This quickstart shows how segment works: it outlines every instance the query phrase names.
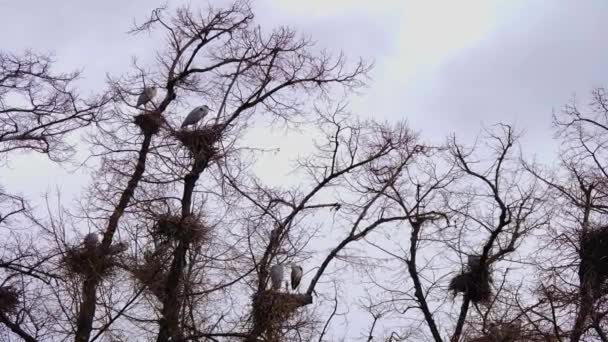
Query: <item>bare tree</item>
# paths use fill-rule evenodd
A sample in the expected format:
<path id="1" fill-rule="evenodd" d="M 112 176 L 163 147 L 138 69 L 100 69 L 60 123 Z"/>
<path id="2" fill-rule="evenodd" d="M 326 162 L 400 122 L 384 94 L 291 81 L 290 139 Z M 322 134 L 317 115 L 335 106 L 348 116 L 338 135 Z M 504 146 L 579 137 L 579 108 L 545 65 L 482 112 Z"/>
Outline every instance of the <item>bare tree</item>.
<path id="1" fill-rule="evenodd" d="M 606 210 L 606 141 L 608 104 L 604 88 L 597 88 L 592 93 L 592 100 L 588 111 L 581 112 L 574 101 L 565 107 L 561 113 L 553 115 L 558 138 L 562 140 L 560 168 L 552 173 L 544 170 L 538 165 L 530 164 L 528 170 L 553 190 L 552 200 L 560 209 L 546 244 L 554 251 L 552 258 L 548 258 L 542 269 L 544 276 L 543 291 L 554 315 L 550 321 L 553 325 L 562 326 L 571 322 L 568 318 L 574 315 L 572 328 L 569 334 L 571 341 L 579 341 L 583 335 L 596 333 L 601 340 L 605 334 L 602 320 L 605 304 L 603 285 L 605 280 L 602 252 Z M 578 284 L 573 283 L 574 278 L 578 278 Z"/>

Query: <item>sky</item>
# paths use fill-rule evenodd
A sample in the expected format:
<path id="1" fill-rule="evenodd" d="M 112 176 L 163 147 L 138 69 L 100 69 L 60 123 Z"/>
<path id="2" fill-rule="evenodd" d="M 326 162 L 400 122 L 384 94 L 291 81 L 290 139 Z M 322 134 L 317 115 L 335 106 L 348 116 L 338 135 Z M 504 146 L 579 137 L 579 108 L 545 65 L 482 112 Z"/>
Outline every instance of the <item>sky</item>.
<path id="1" fill-rule="evenodd" d="M 370 85 L 361 95 L 350 98 L 350 110 L 362 117 L 390 121 L 405 120 L 430 143 L 442 143 L 448 134 L 455 133 L 464 141 L 471 141 L 483 128 L 498 122 L 510 123 L 527 133 L 521 145 L 528 154 L 537 154 L 540 159 L 548 161 L 554 158 L 555 143 L 551 141 L 551 112 L 560 108 L 575 95 L 584 103 L 590 88 L 603 85 L 608 75 L 608 52 L 604 41 L 608 28 L 605 18 L 608 1 L 497 1 L 475 0 L 457 1 L 377 0 L 372 2 L 361 0 L 258 0 L 253 3 L 257 19 L 265 29 L 287 24 L 313 38 L 322 47 L 335 51 L 343 51 L 354 59 L 360 56 L 375 62 Z M 32 0 L 0 0 L 0 38 L 2 49 L 14 52 L 30 49 L 54 53 L 59 70 L 83 69 L 82 89 L 93 92 L 100 89 L 107 74 L 118 75 L 129 70 L 131 58 L 135 56 L 141 61 L 150 61 L 159 42 L 144 36 L 126 35 L 133 22 L 147 16 L 156 3 L 140 0 L 127 2 L 115 0 L 88 2 L 73 0 L 52 1 Z M 12 158 L 11 168 L 0 171 L 6 187 L 34 198 L 46 191 L 59 188 L 75 195 L 88 181 L 84 174 L 74 178 L 73 167 L 53 165 L 42 158 L 29 156 Z M 287 156 L 305 152 L 295 137 L 287 136 L 282 151 Z M 284 160 L 281 167 L 265 168 L 286 175 L 291 164 Z M 182 3 L 205 6 L 204 1 L 171 1 L 172 6 Z M 251 136 L 271 148 L 273 140 L 262 141 L 263 133 Z M 48 171 L 42 178 L 37 171 L 42 168 Z M 218 6 L 227 1 L 212 1 Z M 267 161 L 278 161 L 275 155 Z"/>
<path id="2" fill-rule="evenodd" d="M 527 155 L 549 162 L 555 158 L 556 143 L 552 140 L 551 114 L 576 96 L 583 105 L 588 102 L 587 96 L 592 87 L 603 86 L 608 78 L 608 51 L 606 47 L 608 2 L 604 0 L 571 1 L 567 0 L 475 0 L 451 1 L 413 0 L 256 0 L 253 7 L 259 24 L 268 29 L 281 25 L 289 25 L 314 39 L 320 46 L 332 51 L 343 51 L 354 60 L 360 56 L 375 63 L 370 83 L 361 95 L 350 97 L 350 110 L 361 117 L 392 121 L 405 120 L 429 143 L 442 143 L 448 134 L 454 133 L 464 141 L 472 141 L 482 128 L 499 122 L 510 123 L 526 133 L 521 145 Z M 61 1 L 31 0 L 0 0 L 0 42 L 4 51 L 19 52 L 25 49 L 54 53 L 58 70 L 83 69 L 83 77 L 80 84 L 87 93 L 103 89 L 106 74 L 117 75 L 128 71 L 133 56 L 144 62 L 151 61 L 160 42 L 144 36 L 131 36 L 127 34 L 134 21 L 144 19 L 158 3 L 149 0 Z M 38 155 L 13 156 L 8 166 L 0 170 L 0 181 L 9 191 L 22 194 L 36 204 L 45 192 L 61 189 L 68 199 L 75 198 L 90 180 L 83 172 L 70 165 L 55 165 Z M 260 160 L 260 177 L 268 179 L 286 179 L 291 165 L 288 157 L 308 151 L 300 135 L 283 136 L 280 156 L 273 155 Z M 259 146 L 276 147 L 276 139 L 269 138 L 267 132 L 259 131 L 249 135 Z M 204 1 L 170 1 L 171 6 L 181 3 L 204 7 Z M 212 1 L 216 6 L 227 1 Z"/>

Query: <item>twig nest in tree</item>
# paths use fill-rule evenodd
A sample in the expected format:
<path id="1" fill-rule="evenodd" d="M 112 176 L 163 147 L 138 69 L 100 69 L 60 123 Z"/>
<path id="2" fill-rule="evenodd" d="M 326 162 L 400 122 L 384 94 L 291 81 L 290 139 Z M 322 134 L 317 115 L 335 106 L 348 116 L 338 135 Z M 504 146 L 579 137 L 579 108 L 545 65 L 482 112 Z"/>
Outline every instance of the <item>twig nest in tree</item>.
<path id="1" fill-rule="evenodd" d="M 152 232 L 153 236 L 161 240 L 184 241 L 196 245 L 205 240 L 208 235 L 208 228 L 203 224 L 198 216 L 194 215 L 190 215 L 182 219 L 181 216 L 167 214 L 159 216 L 156 223 L 153 227 Z"/>
<path id="2" fill-rule="evenodd" d="M 284 293 L 271 290 L 267 290 L 253 296 L 253 315 L 254 325 L 264 328 L 263 332 L 265 337 L 264 341 L 283 341 L 281 334 L 281 327 L 285 322 L 289 320 L 298 308 L 306 305 L 312 303 L 312 299 L 309 295 Z"/>
<path id="3" fill-rule="evenodd" d="M 102 277 L 109 275 L 117 264 L 116 256 L 112 255 L 103 256 L 99 248 L 83 248 L 78 246 L 67 249 L 64 255 L 63 260 L 68 272 L 89 277 L 93 276 Z"/>
<path id="4" fill-rule="evenodd" d="M 190 151 L 195 159 L 204 160 L 209 160 L 216 156 L 218 152 L 214 145 L 221 139 L 223 126 L 222 124 L 207 126 L 194 130 L 181 130 L 174 133 L 176 138 Z"/>
<path id="5" fill-rule="evenodd" d="M 166 279 L 167 281 L 167 270 L 166 259 L 163 254 L 153 253 L 148 251 L 143 253 L 143 258 L 134 263 L 130 268 L 130 270 L 134 277 L 144 285 L 147 291 L 148 291 L 160 300 L 164 298 Z"/>
<path id="6" fill-rule="evenodd" d="M 467 295 L 470 300 L 476 303 L 488 301 L 492 295 L 491 288 L 491 284 L 492 280 L 488 266 L 481 267 L 478 258 L 474 257 L 468 259 L 467 269 L 453 278 L 450 282 L 449 287 L 455 297 L 459 292 Z"/>
<path id="7" fill-rule="evenodd" d="M 16 310 L 19 303 L 20 303 L 19 298 L 20 294 L 18 290 L 11 286 L 2 286 L 0 289 L 0 313 L 7 314 L 12 313 Z"/>
<path id="8" fill-rule="evenodd" d="M 134 121 L 136 125 L 138 125 L 145 134 L 155 134 L 159 131 L 162 124 L 162 119 L 160 115 L 155 112 L 149 112 L 135 116 Z"/>
<path id="9" fill-rule="evenodd" d="M 579 277 L 582 282 L 590 284 L 596 296 L 600 296 L 606 293 L 605 283 L 608 278 L 608 225 L 587 231 L 581 238 L 581 243 L 579 251 L 580 260 Z"/>

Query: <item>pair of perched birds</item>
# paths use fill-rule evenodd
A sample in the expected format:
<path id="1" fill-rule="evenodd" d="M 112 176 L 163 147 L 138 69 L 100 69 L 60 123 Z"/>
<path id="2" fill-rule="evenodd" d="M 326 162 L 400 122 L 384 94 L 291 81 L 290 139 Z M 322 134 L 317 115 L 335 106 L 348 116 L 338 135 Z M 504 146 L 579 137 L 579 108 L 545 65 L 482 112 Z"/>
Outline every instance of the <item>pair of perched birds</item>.
<path id="1" fill-rule="evenodd" d="M 272 290 L 279 290 L 284 276 L 284 267 L 281 263 L 270 267 L 270 276 L 272 284 Z M 291 266 L 291 286 L 294 291 L 299 285 L 303 274 L 303 268 L 293 263 L 289 263 L 286 265 Z"/>
<path id="2" fill-rule="evenodd" d="M 195 108 L 190 112 L 182 123 L 181 128 L 184 128 L 188 126 L 197 124 L 201 120 L 212 110 L 206 105 L 204 105 Z M 137 108 L 149 102 L 156 96 L 157 92 L 156 87 L 152 86 L 150 87 L 145 87 L 143 93 L 139 96 L 137 101 L 136 108 Z"/>

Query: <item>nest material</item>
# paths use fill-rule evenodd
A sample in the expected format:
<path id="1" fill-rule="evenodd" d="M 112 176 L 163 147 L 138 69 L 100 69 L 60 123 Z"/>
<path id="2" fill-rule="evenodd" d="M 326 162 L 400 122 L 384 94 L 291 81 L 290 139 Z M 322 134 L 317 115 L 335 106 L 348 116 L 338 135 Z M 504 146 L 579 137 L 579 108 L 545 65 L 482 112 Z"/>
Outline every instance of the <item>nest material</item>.
<path id="1" fill-rule="evenodd" d="M 254 326 L 261 327 L 266 341 L 270 342 L 279 341 L 283 341 L 281 331 L 282 324 L 290 319 L 297 309 L 307 303 L 303 301 L 303 295 L 284 293 L 278 292 L 271 290 L 267 290 L 253 296 L 253 314 Z"/>
<path id="2" fill-rule="evenodd" d="M 453 293 L 454 297 L 459 293 L 467 295 L 469 299 L 475 303 L 485 302 L 489 300 L 492 294 L 491 289 L 492 280 L 489 268 L 487 265 L 481 266 L 478 258 L 470 258 L 466 270 L 456 276 L 450 281 L 449 288 Z"/>
<path id="3" fill-rule="evenodd" d="M 181 216 L 169 215 L 169 214 L 158 217 L 157 221 L 153 228 L 152 233 L 153 235 L 161 240 L 168 240 L 189 242 L 196 245 L 205 240 L 208 234 L 208 229 L 197 216 L 191 215 L 183 219 Z"/>
<path id="4" fill-rule="evenodd" d="M 67 249 L 64 256 L 63 261 L 67 269 L 70 273 L 88 276 L 94 276 L 103 277 L 109 275 L 118 264 L 118 256 L 129 248 L 127 243 L 120 242 L 110 246 L 108 253 L 104 256 L 99 245 L 91 245 L 77 246 Z"/>
<path id="5" fill-rule="evenodd" d="M 160 115 L 154 112 L 149 112 L 135 116 L 134 121 L 136 125 L 138 125 L 145 134 L 155 134 L 159 131 L 162 124 L 162 119 Z"/>
<path id="6" fill-rule="evenodd" d="M 192 154 L 196 159 L 209 160 L 216 156 L 218 152 L 217 148 L 214 146 L 216 142 L 220 140 L 222 135 L 223 125 L 219 124 L 217 125 L 207 126 L 194 130 L 182 130 L 175 132 L 175 136 Z"/>
<path id="7" fill-rule="evenodd" d="M 163 262 L 163 258 L 157 255 L 153 255 L 152 253 L 145 253 L 143 260 L 131 267 L 130 270 L 134 277 L 142 283 L 146 288 L 146 289 L 160 300 L 164 298 L 166 279 L 167 281 L 167 274 L 165 268 L 165 262 Z"/>
<path id="8" fill-rule="evenodd" d="M 586 283 L 590 285 L 592 290 L 598 295 L 606 293 L 605 283 L 608 278 L 608 226 L 606 226 L 587 231 L 582 237 L 579 252 L 580 259 L 579 276 L 582 283 Z"/>
<path id="9" fill-rule="evenodd" d="M 2 286 L 0 289 L 0 313 L 6 314 L 14 312 L 19 304 L 20 303 L 19 298 L 20 294 L 18 290 L 11 286 Z"/>
<path id="10" fill-rule="evenodd" d="M 70 273 L 87 276 L 87 277 L 94 276 L 103 277 L 109 275 L 116 264 L 115 256 L 103 256 L 100 252 L 98 248 L 83 248 L 77 245 L 76 247 L 70 248 L 66 251 L 64 256 L 63 261 L 67 269 Z"/>

